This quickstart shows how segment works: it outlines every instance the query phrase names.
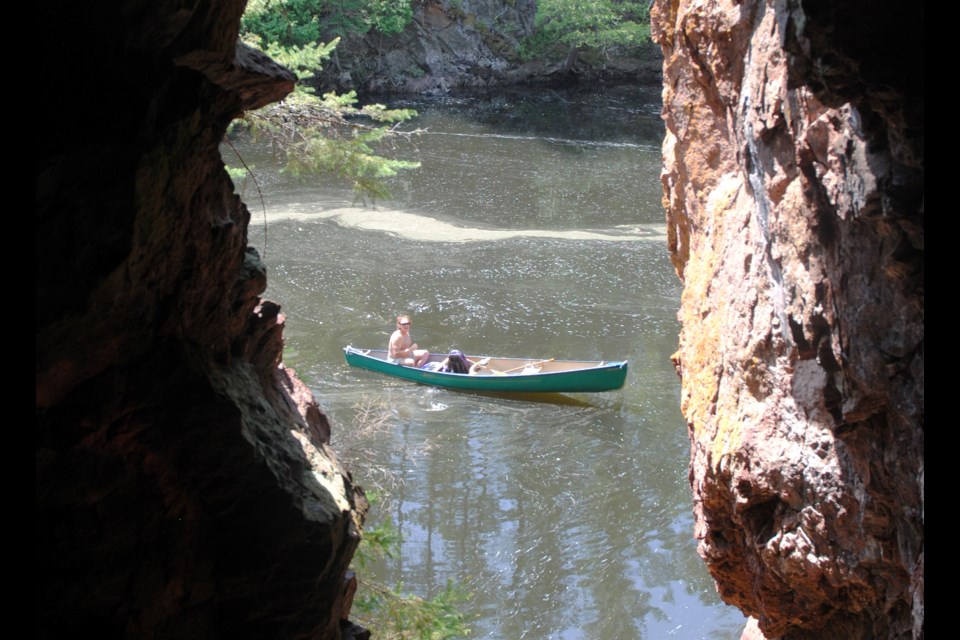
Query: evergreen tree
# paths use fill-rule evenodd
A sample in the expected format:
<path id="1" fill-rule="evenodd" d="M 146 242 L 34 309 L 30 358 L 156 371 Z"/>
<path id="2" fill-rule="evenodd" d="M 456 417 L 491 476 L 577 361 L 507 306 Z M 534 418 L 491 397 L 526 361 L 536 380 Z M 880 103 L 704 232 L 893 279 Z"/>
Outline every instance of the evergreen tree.
<path id="1" fill-rule="evenodd" d="M 536 32 L 527 44 L 527 55 L 542 55 L 558 45 L 563 46 L 567 56 L 566 67 L 571 68 L 579 50 L 588 49 L 604 51 L 613 47 L 635 47 L 650 40 L 649 7 L 648 2 L 636 2 L 629 0 L 539 0 L 535 22 Z"/>
<path id="2" fill-rule="evenodd" d="M 328 44 L 316 43 L 286 45 L 279 41 L 264 42 L 261 36 L 251 31 L 240 35 L 248 44 L 262 49 L 273 59 L 293 71 L 299 79 L 294 92 L 282 102 L 245 114 L 236 124 L 250 132 L 258 139 L 267 139 L 283 154 L 286 168 L 292 174 L 331 174 L 349 180 L 359 196 L 383 199 L 390 196 L 382 180 L 400 170 L 419 167 L 419 163 L 383 157 L 377 151 L 377 146 L 389 136 L 401 135 L 394 126 L 415 116 L 417 112 L 407 109 L 387 109 L 383 105 L 375 104 L 358 107 L 355 91 L 341 96 L 331 92 L 319 98 L 308 82 L 335 48 L 338 38 Z"/>
<path id="3" fill-rule="evenodd" d="M 242 19 L 242 29 L 244 33 L 256 35 L 265 43 L 273 43 L 286 47 L 315 45 L 321 40 L 366 33 L 372 29 L 383 34 L 399 33 L 411 22 L 413 14 L 410 0 L 251 0 Z"/>

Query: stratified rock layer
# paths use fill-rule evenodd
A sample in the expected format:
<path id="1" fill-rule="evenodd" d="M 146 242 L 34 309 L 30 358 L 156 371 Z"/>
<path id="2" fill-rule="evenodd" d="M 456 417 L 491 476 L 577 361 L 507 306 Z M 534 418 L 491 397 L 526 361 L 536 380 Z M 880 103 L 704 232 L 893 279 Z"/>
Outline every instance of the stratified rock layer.
<path id="1" fill-rule="evenodd" d="M 293 89 L 293 76 L 261 55 L 235 44 L 243 1 L 196 2 L 43 3 L 39 12 L 42 50 L 54 58 L 44 68 L 40 143 L 37 157 L 36 416 L 36 632 L 38 637 L 145 638 L 337 638 L 350 597 L 344 575 L 356 545 L 365 502 L 327 448 L 329 425 L 303 384 L 281 364 L 283 320 L 276 305 L 258 298 L 266 284 L 264 265 L 247 245 L 248 212 L 233 191 L 217 149 L 228 123 L 240 112 L 280 98 Z"/>
<path id="2" fill-rule="evenodd" d="M 889 2 L 831 3 L 807 0 L 656 0 L 652 32 L 664 51 L 664 195 L 672 260 L 684 284 L 681 309 L 682 330 L 676 363 L 682 378 L 682 409 L 688 422 L 692 449 L 690 466 L 699 548 L 724 599 L 757 619 L 767 638 L 915 638 L 923 636 L 924 318 L 923 245 L 923 6 Z"/>

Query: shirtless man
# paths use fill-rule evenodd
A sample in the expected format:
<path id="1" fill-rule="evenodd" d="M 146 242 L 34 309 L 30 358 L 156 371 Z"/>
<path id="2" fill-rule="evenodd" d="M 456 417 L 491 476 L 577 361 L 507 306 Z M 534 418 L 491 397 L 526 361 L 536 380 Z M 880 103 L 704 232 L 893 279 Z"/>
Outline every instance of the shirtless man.
<path id="1" fill-rule="evenodd" d="M 397 328 L 390 337 L 388 349 L 388 358 L 390 362 L 419 368 L 429 360 L 430 355 L 427 350 L 418 349 L 418 345 L 413 342 L 409 333 L 411 321 L 408 315 L 397 316 Z"/>

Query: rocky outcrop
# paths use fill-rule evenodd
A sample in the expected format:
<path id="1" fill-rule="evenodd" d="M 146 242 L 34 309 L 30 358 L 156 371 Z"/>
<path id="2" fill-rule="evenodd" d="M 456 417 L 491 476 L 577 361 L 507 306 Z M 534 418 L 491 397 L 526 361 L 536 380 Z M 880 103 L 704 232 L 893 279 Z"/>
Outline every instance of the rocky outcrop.
<path id="1" fill-rule="evenodd" d="M 293 88 L 293 76 L 266 58 L 235 43 L 243 1 L 214 2 L 108 2 L 85 5 L 44 2 L 39 10 L 42 50 L 51 55 L 38 104 L 47 105 L 37 159 L 36 412 L 36 627 L 38 637 L 239 638 L 339 638 L 352 591 L 344 575 L 358 541 L 366 502 L 328 448 L 330 427 L 306 388 L 281 362 L 283 318 L 277 305 L 258 298 L 266 284 L 264 265 L 247 245 L 248 210 L 236 196 L 218 153 L 227 124 L 242 111 L 279 99 Z"/>
<path id="2" fill-rule="evenodd" d="M 569 69 L 563 60 L 527 59 L 522 56 L 523 40 L 534 32 L 537 0 L 519 0 L 508 2 L 500 0 L 436 0 L 413 4 L 413 20 L 401 33 L 387 36 L 374 31 L 361 36 L 349 36 L 342 39 L 332 59 L 319 75 L 321 89 L 326 90 L 440 95 L 456 91 L 482 90 L 526 84 L 565 86 L 578 81 L 652 83 L 660 81 L 660 59 L 655 47 L 628 52 L 613 50 L 600 54 L 584 52 Z"/>
<path id="3" fill-rule="evenodd" d="M 662 178 L 672 260 L 684 284 L 679 316 L 683 326 L 675 362 L 682 379 L 682 410 L 688 422 L 691 445 L 690 473 L 699 548 L 724 599 L 755 618 L 768 638 L 923 638 L 923 578 L 924 562 L 923 7 L 891 2 L 826 3 L 813 0 L 656 0 L 652 30 L 664 53 L 664 167 Z"/>

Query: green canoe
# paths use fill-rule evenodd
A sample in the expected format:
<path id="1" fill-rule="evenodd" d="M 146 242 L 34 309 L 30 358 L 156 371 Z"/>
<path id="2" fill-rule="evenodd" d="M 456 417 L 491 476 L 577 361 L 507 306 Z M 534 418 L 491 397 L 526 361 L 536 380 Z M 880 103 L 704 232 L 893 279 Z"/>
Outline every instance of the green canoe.
<path id="1" fill-rule="evenodd" d="M 494 392 L 538 392 L 551 393 L 574 392 L 599 392 L 620 389 L 624 384 L 628 367 L 627 361 L 610 362 L 604 361 L 572 361 L 549 359 L 542 360 L 525 358 L 489 357 L 489 362 L 479 373 L 471 375 L 433 371 L 404 366 L 387 361 L 387 351 L 382 349 L 357 349 L 348 345 L 344 350 L 346 360 L 349 365 L 428 385 L 464 390 Z M 431 361 L 438 362 L 445 358 L 445 354 L 431 355 Z M 468 356 L 470 362 L 478 362 L 486 356 Z"/>

